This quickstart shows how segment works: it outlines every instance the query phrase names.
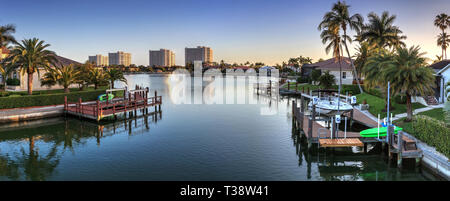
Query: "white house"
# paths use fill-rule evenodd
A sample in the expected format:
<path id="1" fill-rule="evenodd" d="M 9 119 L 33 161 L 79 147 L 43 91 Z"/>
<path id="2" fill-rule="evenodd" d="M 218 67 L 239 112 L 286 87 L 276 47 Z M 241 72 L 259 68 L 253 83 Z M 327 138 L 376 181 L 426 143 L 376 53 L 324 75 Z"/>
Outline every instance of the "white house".
<path id="1" fill-rule="evenodd" d="M 336 82 L 336 84 L 339 84 L 340 71 L 342 76 L 341 78 L 342 82 L 342 84 L 352 84 L 353 82 L 353 73 L 351 64 L 349 59 L 345 57 L 339 62 L 334 58 L 329 59 L 324 61 L 317 62 L 312 64 L 302 65 L 305 69 L 306 72 L 308 68 L 309 69 L 318 69 L 322 71 L 322 75 L 325 71 L 329 71 L 330 74 L 334 75 Z M 306 74 L 310 74 L 310 71 L 309 73 Z"/>
<path id="2" fill-rule="evenodd" d="M 450 94 L 445 93 L 446 89 L 446 85 L 450 80 L 450 60 L 444 60 L 437 62 L 429 66 L 430 67 L 435 71 L 436 81 L 435 96 L 436 100 L 440 103 L 444 103 L 447 102 L 447 98 Z"/>

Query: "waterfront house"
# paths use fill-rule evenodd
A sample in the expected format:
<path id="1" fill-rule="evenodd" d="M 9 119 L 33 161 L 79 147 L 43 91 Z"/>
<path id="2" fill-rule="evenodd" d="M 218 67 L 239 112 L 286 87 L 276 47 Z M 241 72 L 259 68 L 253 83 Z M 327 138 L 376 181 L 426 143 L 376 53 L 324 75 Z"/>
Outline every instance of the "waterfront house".
<path id="1" fill-rule="evenodd" d="M 310 76 L 312 71 L 312 70 L 317 69 L 322 71 L 322 73 L 326 71 L 330 71 L 330 74 L 334 75 L 336 80 L 336 84 L 339 84 L 340 67 L 341 67 L 342 77 L 342 84 L 352 84 L 354 78 L 352 68 L 350 61 L 347 57 L 344 57 L 341 62 L 341 64 L 334 58 L 318 62 L 311 64 L 304 64 L 302 67 L 302 75 L 305 76 Z"/>
<path id="2" fill-rule="evenodd" d="M 435 72 L 436 80 L 436 85 L 434 97 L 430 97 L 427 99 L 434 98 L 435 98 L 437 102 L 442 103 L 447 102 L 447 98 L 450 94 L 445 94 L 445 91 L 446 83 L 450 82 L 450 60 L 441 60 L 443 61 L 436 62 L 429 66 L 431 69 L 432 67 Z M 431 101 L 433 100 L 428 100 Z"/>
<path id="3" fill-rule="evenodd" d="M 27 73 L 23 74 L 24 75 L 21 74 L 19 69 L 12 71 L 8 78 L 16 78 L 20 80 L 20 85 L 16 86 L 12 86 L 8 85 L 6 90 L 13 91 L 26 91 L 27 89 L 28 84 L 27 79 Z M 34 73 L 33 78 L 33 90 L 39 90 L 58 89 L 62 89 L 63 87 L 59 85 L 55 85 L 50 87 L 46 86 L 41 86 L 41 80 L 46 72 L 46 70 L 42 67 L 38 67 L 39 69 L 39 74 L 38 72 Z M 57 64 L 55 65 L 70 65 L 68 64 L 80 65 L 81 63 L 75 61 L 64 57 L 58 56 L 56 56 Z M 78 85 L 73 85 L 69 87 L 78 87 Z"/>

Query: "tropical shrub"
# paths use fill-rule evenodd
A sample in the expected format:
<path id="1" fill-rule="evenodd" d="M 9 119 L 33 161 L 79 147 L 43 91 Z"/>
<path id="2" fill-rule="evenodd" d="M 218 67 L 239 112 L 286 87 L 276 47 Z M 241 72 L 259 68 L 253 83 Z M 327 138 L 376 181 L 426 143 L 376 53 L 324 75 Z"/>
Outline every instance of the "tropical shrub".
<path id="1" fill-rule="evenodd" d="M 299 83 L 308 83 L 312 80 L 308 77 L 306 76 L 300 76 L 302 77 L 298 77 L 296 81 Z"/>
<path id="2" fill-rule="evenodd" d="M 329 71 L 325 71 L 319 78 L 319 85 L 326 89 L 327 89 L 331 88 L 334 83 L 335 85 L 335 76 L 329 73 Z"/>
<path id="3" fill-rule="evenodd" d="M 7 85 L 14 86 L 19 86 L 20 84 L 20 80 L 16 78 L 8 78 L 6 81 Z"/>
<path id="4" fill-rule="evenodd" d="M 417 115 L 413 120 L 412 128 L 414 132 L 414 136 L 431 146 L 435 147 L 437 151 L 441 152 L 448 157 L 450 157 L 450 128 L 446 126 L 444 122 L 425 116 L 421 115 Z"/>

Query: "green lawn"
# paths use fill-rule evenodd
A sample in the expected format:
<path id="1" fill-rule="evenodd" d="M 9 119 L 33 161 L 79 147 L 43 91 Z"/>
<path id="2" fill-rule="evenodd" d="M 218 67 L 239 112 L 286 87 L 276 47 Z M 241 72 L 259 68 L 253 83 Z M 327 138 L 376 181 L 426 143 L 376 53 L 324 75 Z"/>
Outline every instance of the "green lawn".
<path id="1" fill-rule="evenodd" d="M 364 94 L 360 94 L 356 95 L 357 99 L 357 103 L 359 104 L 366 100 L 369 105 L 369 112 L 373 115 L 377 117 L 379 113 L 380 114 L 380 118 L 382 118 L 386 117 L 386 112 L 382 110 L 384 110 L 386 103 L 385 99 L 372 95 L 365 93 Z M 395 103 L 392 99 L 392 106 L 394 109 L 389 113 L 393 113 L 393 115 L 404 113 L 406 113 L 406 104 L 401 104 Z M 425 107 L 425 106 L 419 103 L 414 103 L 412 104 L 413 110 Z"/>

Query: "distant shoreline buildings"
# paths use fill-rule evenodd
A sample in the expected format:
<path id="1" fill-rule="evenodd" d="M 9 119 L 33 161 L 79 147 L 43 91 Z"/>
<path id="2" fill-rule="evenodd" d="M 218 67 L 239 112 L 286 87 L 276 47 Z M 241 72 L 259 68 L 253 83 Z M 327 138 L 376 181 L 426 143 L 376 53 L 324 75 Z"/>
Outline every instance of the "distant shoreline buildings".
<path id="1" fill-rule="evenodd" d="M 175 66 L 175 55 L 171 50 L 165 49 L 162 49 L 158 50 L 149 50 L 149 67 L 170 67 Z"/>
<path id="2" fill-rule="evenodd" d="M 201 61 L 205 63 L 212 63 L 213 61 L 213 50 L 209 47 L 202 46 L 198 46 L 195 48 L 185 48 L 185 62 L 186 66 L 187 66 L 194 63 L 194 61 Z"/>
<path id="3" fill-rule="evenodd" d="M 115 53 L 108 53 L 109 61 L 109 65 L 119 65 L 130 66 L 131 64 L 131 53 L 121 52 L 123 51 L 119 51 Z"/>
<path id="4" fill-rule="evenodd" d="M 98 54 L 94 56 L 89 56 L 89 63 L 92 63 L 98 66 L 107 66 L 109 65 L 109 61 L 108 56 L 104 56 L 100 54 Z"/>

